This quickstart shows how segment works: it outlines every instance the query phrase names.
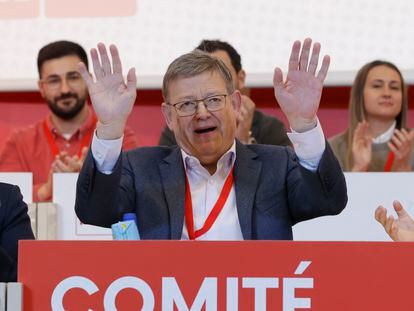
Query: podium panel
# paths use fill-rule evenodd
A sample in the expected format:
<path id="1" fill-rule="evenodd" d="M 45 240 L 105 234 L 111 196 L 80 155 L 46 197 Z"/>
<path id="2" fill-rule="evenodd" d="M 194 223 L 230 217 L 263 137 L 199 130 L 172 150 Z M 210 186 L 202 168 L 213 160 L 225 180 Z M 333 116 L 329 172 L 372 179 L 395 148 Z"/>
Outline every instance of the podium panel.
<path id="1" fill-rule="evenodd" d="M 414 310 L 414 302 L 412 298 L 414 274 L 414 243 L 370 242 L 286 242 L 264 241 L 220 242 L 168 241 L 21 241 L 19 247 L 19 282 L 24 283 L 24 310 L 252 310 L 355 310 Z"/>
<path id="2" fill-rule="evenodd" d="M 338 216 L 328 216 L 316 218 L 311 220 L 298 223 L 293 228 L 293 236 L 294 240 L 312 241 L 389 241 L 390 239 L 381 225 L 376 221 L 374 216 L 376 208 L 381 204 L 388 209 L 389 214 L 396 216 L 392 206 L 393 200 L 399 200 L 411 216 L 414 216 L 414 199 L 412 186 L 414 183 L 414 173 L 392 173 L 372 172 L 370 173 L 345 173 L 348 196 L 348 203 L 344 210 Z"/>
<path id="3" fill-rule="evenodd" d="M 80 221 L 76 216 L 74 208 L 76 196 L 76 184 L 78 176 L 78 173 L 55 173 L 53 177 L 53 202 L 57 204 L 57 238 L 60 240 L 112 240 L 112 233 L 110 228 L 106 228 L 83 224 Z"/>

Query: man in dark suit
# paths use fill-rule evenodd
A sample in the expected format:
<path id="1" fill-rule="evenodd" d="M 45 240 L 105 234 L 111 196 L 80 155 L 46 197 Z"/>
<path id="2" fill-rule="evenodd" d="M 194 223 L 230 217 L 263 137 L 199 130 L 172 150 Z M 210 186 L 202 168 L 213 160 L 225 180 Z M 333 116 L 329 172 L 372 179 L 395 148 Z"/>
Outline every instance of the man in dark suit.
<path id="1" fill-rule="evenodd" d="M 91 53 L 96 79 L 95 83 L 82 63 L 80 71 L 88 86 L 92 102 L 99 120 L 89 153 L 79 176 L 75 209 L 80 220 L 85 223 L 106 226 L 119 221 L 126 212 L 136 212 L 141 239 L 239 240 L 246 239 L 292 239 L 292 224 L 319 216 L 337 214 L 345 207 L 347 200 L 345 180 L 340 167 L 325 139 L 316 115 L 325 78 L 329 67 L 329 56 L 324 56 L 320 71 L 316 73 L 320 48 L 319 43 L 315 43 L 311 53 L 312 39 L 306 39 L 303 44 L 297 40 L 293 45 L 286 82 L 283 81 L 282 71 L 277 67 L 274 76 L 275 96 L 290 123 L 293 133 L 289 133 L 295 152 L 288 147 L 257 145 L 243 145 L 235 139 L 236 121 L 241 105 L 241 93 L 234 89 L 231 73 L 221 60 L 201 51 L 195 51 L 181 56 L 171 63 L 164 77 L 162 111 L 168 126 L 174 133 L 178 147 L 154 147 L 137 149 L 120 156 L 123 128 L 134 103 L 136 79 L 134 69 L 130 69 L 125 84 L 122 74 L 122 66 L 116 47 L 111 45 L 112 66 L 104 44 L 99 44 Z"/>
<path id="2" fill-rule="evenodd" d="M 16 281 L 17 275 L 18 241 L 24 239 L 35 239 L 31 228 L 30 219 L 27 213 L 28 209 L 26 204 L 23 201 L 22 196 L 18 187 L 0 182 L 0 282 L 9 282 Z"/>

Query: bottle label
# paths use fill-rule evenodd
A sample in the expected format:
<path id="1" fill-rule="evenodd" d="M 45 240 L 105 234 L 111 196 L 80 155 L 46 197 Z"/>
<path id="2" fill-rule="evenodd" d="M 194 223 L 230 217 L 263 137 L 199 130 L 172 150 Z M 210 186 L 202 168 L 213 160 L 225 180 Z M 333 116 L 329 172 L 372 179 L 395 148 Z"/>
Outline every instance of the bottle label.
<path id="1" fill-rule="evenodd" d="M 140 240 L 139 235 L 136 224 L 133 220 L 126 220 L 128 221 L 123 221 L 116 223 L 111 226 L 112 230 L 113 239 L 116 240 Z"/>

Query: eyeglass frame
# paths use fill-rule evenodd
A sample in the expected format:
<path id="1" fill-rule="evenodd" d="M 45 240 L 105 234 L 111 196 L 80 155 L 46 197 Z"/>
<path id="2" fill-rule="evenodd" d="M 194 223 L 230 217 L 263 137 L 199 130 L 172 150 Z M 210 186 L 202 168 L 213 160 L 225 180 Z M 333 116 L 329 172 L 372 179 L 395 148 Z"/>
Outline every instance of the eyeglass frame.
<path id="1" fill-rule="evenodd" d="M 212 112 L 218 111 L 224 108 L 226 103 L 226 100 L 228 96 L 232 96 L 229 94 L 213 94 L 215 95 L 210 95 L 202 99 L 186 100 L 180 101 L 174 104 L 167 103 L 167 105 L 174 107 L 179 117 L 185 117 L 192 116 L 196 114 L 199 106 L 199 103 L 202 102 L 204 106 L 207 111 Z M 223 106 L 217 109 L 211 110 L 208 107 L 205 103 L 207 99 L 215 97 L 219 97 L 223 96 L 224 100 L 224 102 Z M 177 105 L 186 103 L 187 102 L 191 102 L 196 103 L 195 109 L 193 113 L 189 114 L 182 115 L 180 114 L 180 110 L 176 107 Z"/>
<path id="2" fill-rule="evenodd" d="M 45 84 L 49 89 L 54 90 L 58 89 L 62 86 L 63 80 L 65 80 L 68 86 L 73 87 L 71 88 L 76 87 L 79 82 L 80 85 L 80 83 L 83 79 L 80 73 L 76 71 L 71 71 L 66 73 L 64 77 L 60 76 L 62 75 L 53 74 L 43 79 L 40 79 L 40 82 Z M 52 81 L 47 81 L 52 79 L 56 79 L 56 85 L 52 85 L 55 83 Z M 72 79 L 76 77 L 76 79 L 71 82 L 71 77 L 72 75 Z"/>

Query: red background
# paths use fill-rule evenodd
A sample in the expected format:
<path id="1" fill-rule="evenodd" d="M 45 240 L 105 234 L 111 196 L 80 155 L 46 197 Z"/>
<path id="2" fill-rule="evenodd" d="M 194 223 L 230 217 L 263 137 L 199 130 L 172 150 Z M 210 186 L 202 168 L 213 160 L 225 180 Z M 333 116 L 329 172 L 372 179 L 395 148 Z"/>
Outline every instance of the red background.
<path id="1" fill-rule="evenodd" d="M 31 92 L 0 92 L 0 147 L 2 146 L 13 128 L 30 124 L 42 118 L 47 114 L 48 110 L 47 106 L 37 91 Z M 137 95 L 137 102 L 129 119 L 128 124 L 135 132 L 141 145 L 146 146 L 158 144 L 159 135 L 165 124 L 160 108 L 162 101 L 161 90 L 138 90 Z M 348 106 L 350 87 L 344 86 L 336 86 L 334 87 L 325 87 L 323 92 L 319 111 L 318 115 L 323 127 L 326 136 L 329 137 L 346 129 L 348 122 Z M 259 109 L 271 115 L 277 116 L 287 124 L 283 114 L 278 107 L 272 88 L 253 88 L 250 92 L 251 97 Z M 410 127 L 414 127 L 414 110 L 410 109 L 408 118 Z M 414 102 L 414 87 L 409 87 L 409 102 Z"/>

